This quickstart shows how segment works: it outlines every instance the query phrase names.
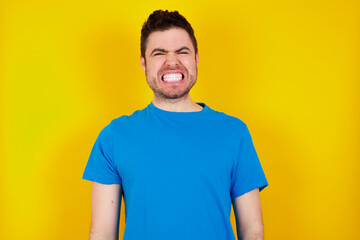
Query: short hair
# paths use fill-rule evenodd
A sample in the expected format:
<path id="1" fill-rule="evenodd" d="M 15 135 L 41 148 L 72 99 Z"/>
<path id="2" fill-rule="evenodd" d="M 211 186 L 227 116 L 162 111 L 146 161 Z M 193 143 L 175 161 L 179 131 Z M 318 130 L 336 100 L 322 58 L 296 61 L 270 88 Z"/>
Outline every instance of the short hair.
<path id="1" fill-rule="evenodd" d="M 184 29 L 189 35 L 196 53 L 198 52 L 196 37 L 195 39 L 194 31 L 190 24 L 186 19 L 186 18 L 180 15 L 178 11 L 174 11 L 170 12 L 168 10 L 162 11 L 164 10 L 157 10 L 152 13 L 144 23 L 141 30 L 141 54 L 145 59 L 145 53 L 147 45 L 147 41 L 148 37 L 152 32 L 157 31 L 162 31 L 167 30 L 171 28 L 176 27 Z"/>

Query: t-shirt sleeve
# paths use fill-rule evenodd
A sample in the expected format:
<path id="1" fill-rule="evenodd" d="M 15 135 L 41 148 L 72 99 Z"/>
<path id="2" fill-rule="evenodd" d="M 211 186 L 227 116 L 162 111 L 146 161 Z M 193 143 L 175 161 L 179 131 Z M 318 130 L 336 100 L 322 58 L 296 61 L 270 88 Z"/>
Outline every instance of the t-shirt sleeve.
<path id="1" fill-rule="evenodd" d="M 109 124 L 101 130 L 92 148 L 87 164 L 83 173 L 82 179 L 97 182 L 103 184 L 121 184 L 121 179 L 115 166 L 114 161 L 114 157 L 113 140 L 111 130 L 111 125 Z"/>
<path id="2" fill-rule="evenodd" d="M 244 130 L 243 128 L 239 149 L 238 156 L 235 161 L 232 174 L 230 195 L 231 193 L 231 200 L 246 193 L 259 187 L 259 191 L 263 190 L 268 184 L 268 183 L 261 165 L 258 156 L 254 147 L 252 139 L 249 131 L 246 124 Z"/>

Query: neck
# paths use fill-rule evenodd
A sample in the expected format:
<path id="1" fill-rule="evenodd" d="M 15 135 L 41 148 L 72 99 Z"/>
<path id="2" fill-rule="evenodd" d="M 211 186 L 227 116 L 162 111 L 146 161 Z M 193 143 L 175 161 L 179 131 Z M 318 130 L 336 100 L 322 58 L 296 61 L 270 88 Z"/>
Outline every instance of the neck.
<path id="1" fill-rule="evenodd" d="M 183 98 L 179 99 L 168 99 L 160 98 L 155 95 L 154 94 L 153 102 L 152 100 L 153 105 L 161 109 L 166 111 L 179 112 L 193 112 L 200 111 L 204 108 L 203 107 L 199 105 L 191 99 L 189 95 L 187 95 Z"/>

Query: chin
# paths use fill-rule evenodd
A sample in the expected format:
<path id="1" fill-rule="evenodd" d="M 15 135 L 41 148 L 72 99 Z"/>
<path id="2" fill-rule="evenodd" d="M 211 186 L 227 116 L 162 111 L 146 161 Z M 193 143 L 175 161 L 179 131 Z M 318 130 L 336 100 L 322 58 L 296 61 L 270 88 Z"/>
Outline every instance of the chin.
<path id="1" fill-rule="evenodd" d="M 166 99 L 177 99 L 182 98 L 188 94 L 189 92 L 190 91 L 176 92 L 168 93 L 170 92 L 165 93 L 167 92 L 162 92 L 160 91 L 158 95 L 158 97 Z"/>

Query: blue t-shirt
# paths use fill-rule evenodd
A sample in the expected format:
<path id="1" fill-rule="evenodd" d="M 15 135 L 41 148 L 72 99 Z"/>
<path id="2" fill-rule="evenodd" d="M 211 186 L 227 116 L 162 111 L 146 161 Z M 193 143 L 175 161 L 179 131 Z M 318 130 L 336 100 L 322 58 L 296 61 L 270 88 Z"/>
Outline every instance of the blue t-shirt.
<path id="1" fill-rule="evenodd" d="M 230 219 L 231 207 L 231 200 L 256 188 L 262 189 L 266 187 L 268 183 L 261 166 L 248 129 L 245 123 L 238 118 L 213 110 L 203 103 L 196 103 L 204 107 L 200 112 L 174 112 L 163 110 L 150 103 L 146 108 L 136 111 L 130 116 L 125 115 L 113 120 L 100 132 L 91 152 L 82 178 L 104 184 L 122 184 L 125 206 L 125 230 L 123 240 L 191 240 L 196 239 L 219 240 L 236 240 Z"/>

